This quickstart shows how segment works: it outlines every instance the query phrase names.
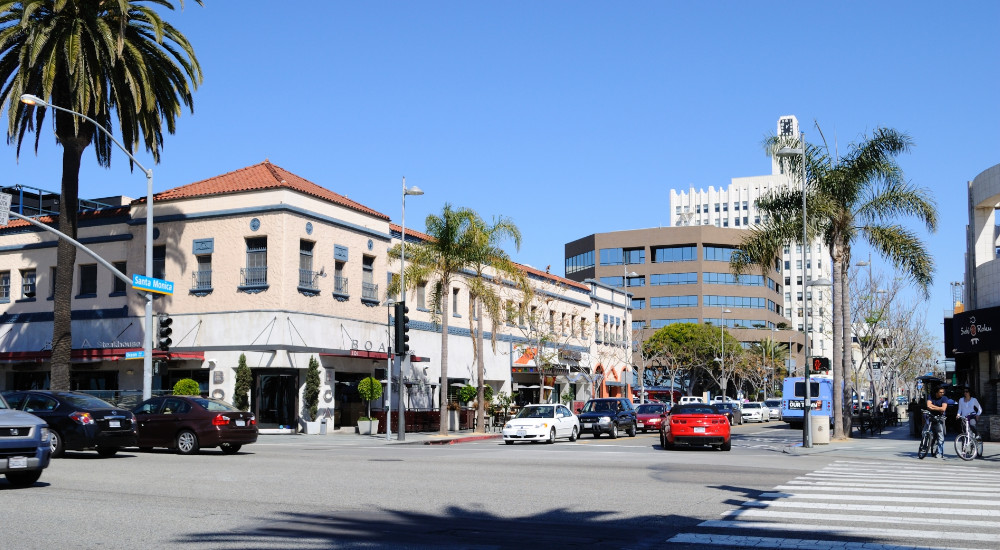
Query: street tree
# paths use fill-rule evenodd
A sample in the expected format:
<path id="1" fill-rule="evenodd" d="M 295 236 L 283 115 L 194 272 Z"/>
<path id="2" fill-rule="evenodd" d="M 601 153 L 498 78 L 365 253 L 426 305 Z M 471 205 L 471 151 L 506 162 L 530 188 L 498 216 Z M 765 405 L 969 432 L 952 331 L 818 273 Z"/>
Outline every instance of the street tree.
<path id="1" fill-rule="evenodd" d="M 193 110 L 193 90 L 202 82 L 202 72 L 189 40 L 148 5 L 174 10 L 172 0 L 121 0 L 110 2 L 83 0 L 26 0 L 0 2 L 0 101 L 8 110 L 8 143 L 16 142 L 18 157 L 26 134 L 35 132 L 34 147 L 37 151 L 47 109 L 26 105 L 19 100 L 23 94 L 31 94 L 60 107 L 82 113 L 111 131 L 116 121 L 123 145 L 133 151 L 142 144 L 158 164 L 165 130 L 173 134 L 183 105 Z M 61 198 L 59 202 L 58 230 L 73 238 L 77 238 L 80 168 L 83 151 L 93 142 L 98 165 L 109 168 L 114 142 L 88 122 L 68 113 L 54 110 L 52 118 L 57 142 L 63 147 Z M 76 248 L 66 240 L 59 240 L 53 302 L 53 327 L 50 388 L 69 391 L 69 367 L 72 349 L 71 305 Z"/>
<path id="2" fill-rule="evenodd" d="M 803 148 L 805 152 L 805 182 L 771 192 L 758 200 L 758 207 L 764 214 L 764 223 L 747 232 L 738 251 L 731 257 L 731 270 L 738 275 L 756 265 L 763 271 L 778 257 L 785 243 L 796 242 L 805 245 L 820 236 L 830 248 L 833 265 L 833 323 L 834 337 L 832 369 L 835 387 L 844 387 L 843 381 L 851 360 L 850 308 L 848 271 L 852 248 L 860 237 L 878 253 L 900 268 L 901 272 L 926 294 L 934 270 L 933 260 L 915 231 L 898 222 L 899 218 L 915 219 L 931 231 L 937 230 L 937 214 L 934 201 L 928 190 L 914 186 L 906 179 L 895 158 L 911 149 L 913 143 L 909 136 L 889 128 L 878 128 L 869 136 L 865 135 L 856 143 L 852 143 L 843 157 L 831 157 L 828 147 L 815 146 L 798 137 L 768 137 L 764 143 L 765 151 L 772 157 L 784 147 Z M 834 437 L 841 440 L 849 430 L 849 411 L 844 410 L 848 403 L 844 392 L 834 392 Z M 780 157 L 785 174 L 801 174 L 801 156 Z M 803 219 L 803 193 L 808 207 L 808 219 Z"/>

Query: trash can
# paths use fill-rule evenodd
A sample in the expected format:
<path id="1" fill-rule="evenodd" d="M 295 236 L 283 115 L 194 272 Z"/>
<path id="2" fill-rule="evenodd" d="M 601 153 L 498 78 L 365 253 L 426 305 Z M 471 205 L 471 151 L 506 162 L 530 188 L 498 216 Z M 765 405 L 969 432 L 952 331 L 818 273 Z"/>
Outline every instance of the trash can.
<path id="1" fill-rule="evenodd" d="M 325 417 L 321 419 L 320 424 L 320 429 L 319 434 L 322 435 L 327 435 L 327 429 L 328 419 Z"/>
<path id="2" fill-rule="evenodd" d="M 830 440 L 829 430 L 830 428 L 830 417 L 827 415 L 815 415 L 811 415 L 811 438 L 813 444 L 829 444 Z"/>

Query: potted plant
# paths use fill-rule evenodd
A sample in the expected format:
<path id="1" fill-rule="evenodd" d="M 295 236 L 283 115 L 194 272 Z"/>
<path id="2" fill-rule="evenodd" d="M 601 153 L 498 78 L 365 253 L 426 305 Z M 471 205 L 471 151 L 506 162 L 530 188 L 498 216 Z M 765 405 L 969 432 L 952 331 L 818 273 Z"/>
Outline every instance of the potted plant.
<path id="1" fill-rule="evenodd" d="M 373 377 L 369 376 L 359 382 L 357 387 L 360 397 L 368 403 L 368 415 L 358 419 L 358 433 L 362 435 L 369 435 L 377 433 L 378 427 L 378 420 L 371 417 L 370 409 L 371 407 L 371 401 L 379 399 L 382 394 L 382 386 L 380 382 Z"/>
<path id="2" fill-rule="evenodd" d="M 303 402 L 304 412 L 303 425 L 305 433 L 310 434 L 316 434 L 320 433 L 320 423 L 317 418 L 320 387 L 319 363 L 315 356 L 311 356 L 309 361 L 303 393 Z"/>
<path id="3" fill-rule="evenodd" d="M 460 405 L 457 401 L 453 401 L 448 403 L 447 407 L 449 416 L 449 431 L 457 431 L 459 428 L 459 417 Z"/>

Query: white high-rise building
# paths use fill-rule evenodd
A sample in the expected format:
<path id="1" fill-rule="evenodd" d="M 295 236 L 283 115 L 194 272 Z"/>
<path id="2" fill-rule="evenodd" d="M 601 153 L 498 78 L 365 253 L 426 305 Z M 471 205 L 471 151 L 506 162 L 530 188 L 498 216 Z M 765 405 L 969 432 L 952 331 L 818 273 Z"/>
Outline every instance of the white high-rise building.
<path id="1" fill-rule="evenodd" d="M 720 227 L 750 229 L 764 221 L 762 213 L 756 208 L 756 200 L 774 190 L 785 187 L 802 185 L 797 174 L 786 174 L 777 159 L 771 158 L 771 174 L 765 175 L 733 178 L 727 187 L 696 190 L 692 185 L 687 192 L 670 190 L 670 226 L 714 225 Z M 818 238 L 809 247 L 807 260 L 803 263 L 802 246 L 796 242 L 785 246 L 782 258 L 784 309 L 783 314 L 791 328 L 803 331 L 803 264 L 808 269 L 811 280 L 822 278 L 832 280 L 832 263 L 829 247 Z M 828 287 L 814 287 L 805 294 L 810 307 L 809 318 L 811 328 L 810 355 L 831 357 L 832 351 L 832 289 Z M 789 115 L 778 118 L 777 135 L 797 136 L 800 132 L 796 116 Z"/>

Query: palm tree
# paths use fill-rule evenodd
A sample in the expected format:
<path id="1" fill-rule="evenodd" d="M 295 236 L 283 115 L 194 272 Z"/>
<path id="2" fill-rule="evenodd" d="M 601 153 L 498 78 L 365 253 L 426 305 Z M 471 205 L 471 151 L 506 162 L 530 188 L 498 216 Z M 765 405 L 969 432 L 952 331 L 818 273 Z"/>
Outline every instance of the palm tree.
<path id="1" fill-rule="evenodd" d="M 9 115 L 8 143 L 16 141 L 18 157 L 26 133 L 36 132 L 34 145 L 37 150 L 46 111 L 19 102 L 22 94 L 37 95 L 52 104 L 84 114 L 110 130 L 113 119 L 117 121 L 124 145 L 135 149 L 141 141 L 157 163 L 165 129 L 173 134 L 182 105 L 193 110 L 192 90 L 202 81 L 202 72 L 188 40 L 144 3 L 175 9 L 171 0 L 119 0 L 111 3 L 83 0 L 27 0 L 18 2 L 0 2 L 0 103 L 5 103 Z M 77 117 L 58 110 L 53 116 L 56 139 L 63 146 L 63 168 L 59 206 L 58 229 L 71 237 L 77 238 L 77 210 L 79 199 L 79 173 L 83 151 L 93 142 L 99 165 L 110 167 L 113 140 Z M 71 304 L 76 248 L 65 240 L 58 241 L 56 279 L 54 288 L 51 389 L 68 390 L 71 350 Z"/>
<path id="2" fill-rule="evenodd" d="M 848 269 L 853 244 L 860 236 L 877 252 L 894 264 L 926 294 L 932 280 L 933 260 L 915 232 L 894 221 L 901 217 L 914 217 L 932 231 L 936 231 L 937 215 L 934 201 L 928 190 L 916 187 L 907 182 L 895 158 L 911 148 L 912 142 L 908 135 L 886 128 L 878 128 L 872 134 L 849 146 L 847 156 L 834 160 L 822 149 L 794 138 L 768 137 L 763 145 L 770 156 L 785 146 L 804 146 L 806 153 L 806 198 L 809 211 L 807 223 L 808 243 L 820 234 L 831 250 L 834 272 L 834 341 L 833 374 L 835 387 L 844 387 L 844 392 L 834 392 L 835 438 L 843 438 L 849 429 L 849 418 L 844 414 L 845 396 L 852 390 L 843 382 L 851 361 L 850 313 Z M 801 241 L 803 229 L 801 188 L 792 187 L 774 192 L 758 201 L 758 207 L 768 215 L 764 224 L 748 233 L 731 262 L 733 273 L 740 273 L 752 265 L 769 266 L 785 242 Z M 791 165 L 788 173 L 799 173 L 799 157 L 783 160 Z"/>
<path id="3" fill-rule="evenodd" d="M 515 265 L 499 244 L 508 238 L 514 241 L 515 249 L 519 250 L 521 239 L 520 231 L 509 218 L 501 217 L 489 225 L 476 214 L 471 220 L 462 238 L 472 275 L 466 279 L 470 294 L 469 307 L 470 332 L 475 335 L 472 341 L 477 367 L 477 396 L 476 431 L 485 432 L 485 368 L 483 352 L 484 347 L 483 321 L 484 313 L 490 317 L 494 328 L 491 332 L 491 344 L 495 353 L 497 328 L 503 323 L 505 312 L 501 298 L 496 289 L 502 276 L 512 280 L 515 286 L 527 292 L 528 285 L 524 272 Z M 491 283 L 486 274 L 491 269 L 495 278 Z"/>
<path id="4" fill-rule="evenodd" d="M 440 433 L 445 436 L 448 431 L 448 360 L 449 300 L 452 282 L 459 273 L 470 264 L 466 235 L 470 227 L 479 216 L 473 211 L 466 208 L 452 209 L 451 204 L 445 204 L 440 217 L 432 214 L 426 218 L 426 232 L 430 239 L 408 249 L 405 279 L 413 286 L 436 277 L 430 302 L 436 306 L 435 319 L 440 321 L 442 335 L 441 344 L 439 400 L 440 414 Z M 401 246 L 396 245 L 389 252 L 390 258 L 399 259 Z M 398 278 L 389 287 L 390 294 L 398 291 Z"/>

